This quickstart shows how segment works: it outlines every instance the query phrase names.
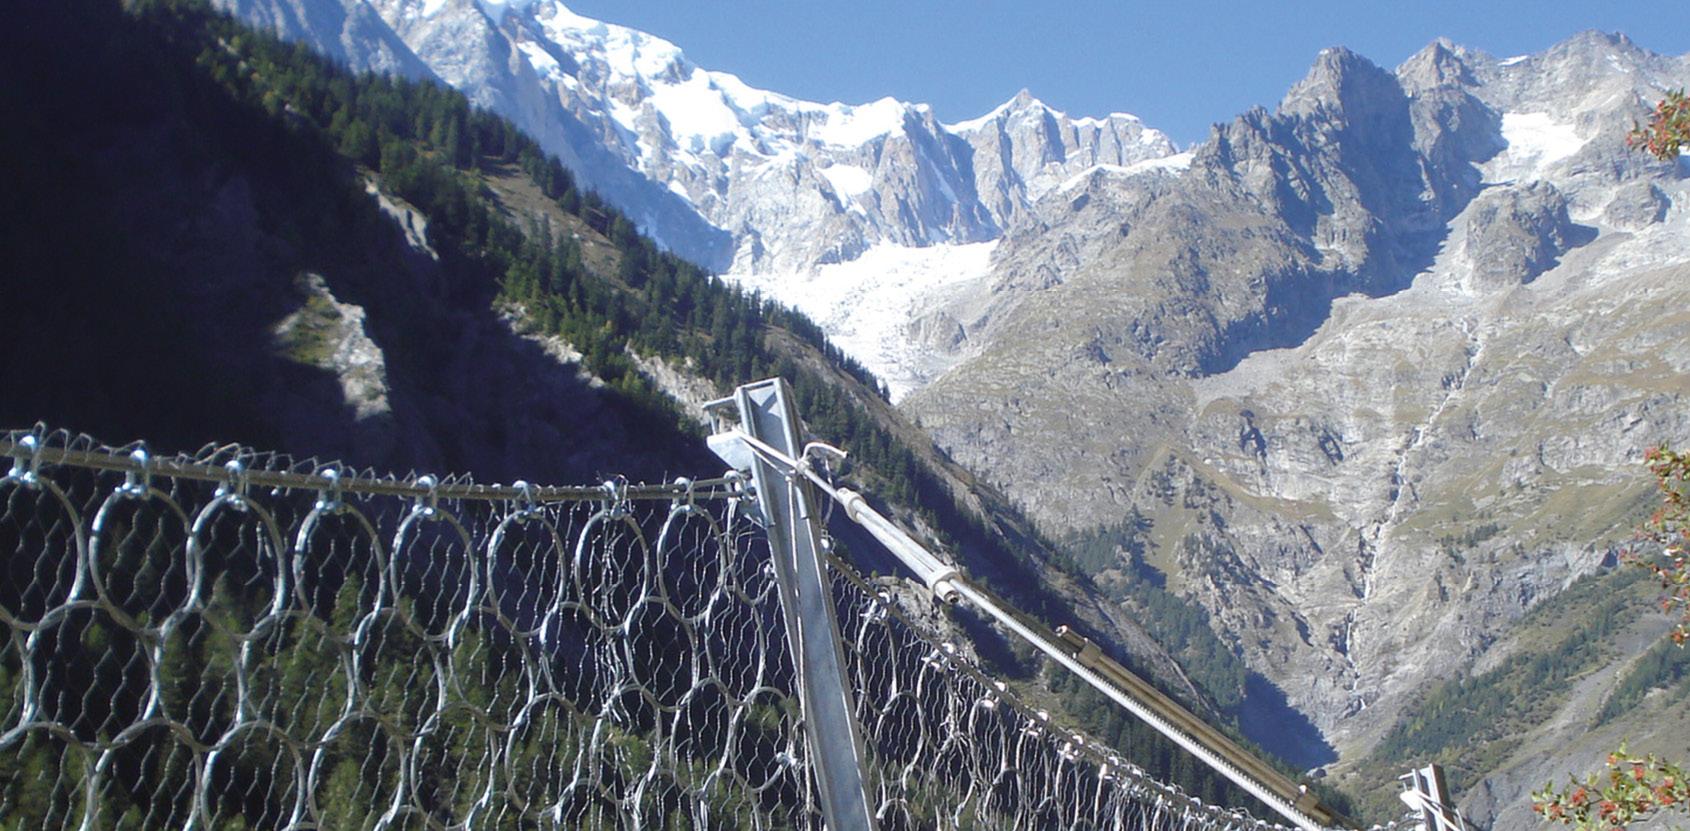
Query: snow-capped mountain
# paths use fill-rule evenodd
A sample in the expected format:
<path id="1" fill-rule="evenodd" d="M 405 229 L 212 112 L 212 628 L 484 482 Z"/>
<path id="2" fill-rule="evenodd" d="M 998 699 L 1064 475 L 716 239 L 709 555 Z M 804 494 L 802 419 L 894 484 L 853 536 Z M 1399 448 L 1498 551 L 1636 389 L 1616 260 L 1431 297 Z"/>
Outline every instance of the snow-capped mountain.
<path id="1" fill-rule="evenodd" d="M 983 118 L 957 125 L 940 124 L 930 107 L 887 98 L 861 105 L 810 102 L 750 87 L 732 75 L 697 67 L 673 44 L 642 32 L 581 17 L 558 2 L 531 2 L 498 18 L 498 27 L 566 110 L 585 123 L 593 123 L 602 143 L 628 165 L 682 198 L 713 226 L 733 235 L 732 260 L 709 263 L 737 274 L 806 269 L 819 264 L 848 262 L 879 243 L 908 247 L 989 241 L 1049 187 L 1080 169 L 1102 164 L 1121 166 L 1173 153 L 1169 139 L 1122 113 L 1101 119 L 1071 119 L 1023 93 Z"/>
<path id="2" fill-rule="evenodd" d="M 950 350 L 928 351 L 910 313 L 980 276 L 994 240 L 1028 215 L 1034 202 L 1078 176 L 1175 168 L 1182 159 L 1170 139 L 1128 114 L 1073 119 L 1024 92 L 978 119 L 947 125 L 927 105 L 887 99 L 857 105 L 806 101 L 748 86 L 735 76 L 695 66 L 673 43 L 639 31 L 582 17 L 555 0 L 217 0 L 240 16 L 317 46 L 357 68 L 434 75 L 517 123 L 658 241 L 690 259 L 813 315 L 900 395 L 949 365 Z M 875 293 L 877 304 L 833 306 L 830 301 L 853 291 Z"/>
<path id="3" fill-rule="evenodd" d="M 941 124 L 927 105 L 886 99 L 858 105 L 808 102 L 746 85 L 735 76 L 695 66 L 674 44 L 646 33 L 582 17 L 553 0 L 219 0 L 239 15 L 324 47 L 357 68 L 409 68 L 387 48 L 396 38 L 431 72 L 482 104 L 514 119 L 672 249 L 717 270 L 751 273 L 850 261 L 878 243 L 910 247 L 995 240 L 1034 200 L 1076 173 L 1101 165 L 1120 168 L 1175 153 L 1167 137 L 1127 114 L 1075 119 L 1047 107 L 1024 92 L 981 118 L 953 125 Z M 642 175 L 649 188 L 619 179 L 608 160 Z M 373 17 L 389 28 L 392 38 L 367 33 Z M 352 33 L 335 30 L 335 21 L 354 21 L 360 29 Z"/>

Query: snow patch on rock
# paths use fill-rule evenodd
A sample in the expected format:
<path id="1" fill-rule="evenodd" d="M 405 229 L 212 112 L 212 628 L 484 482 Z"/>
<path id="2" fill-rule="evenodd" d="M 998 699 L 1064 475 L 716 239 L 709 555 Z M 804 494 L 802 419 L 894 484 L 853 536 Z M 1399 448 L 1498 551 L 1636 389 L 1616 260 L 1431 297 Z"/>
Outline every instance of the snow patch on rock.
<path id="1" fill-rule="evenodd" d="M 1556 163 L 1575 154 L 1585 146 L 1587 140 L 1579 136 L 1575 125 L 1557 120 L 1549 113 L 1541 112 L 1520 113 L 1508 112 L 1502 115 L 1501 134 L 1508 147 L 1485 167 L 1486 179 L 1492 181 L 1528 180 L 1545 178 L 1547 170 Z"/>
<path id="2" fill-rule="evenodd" d="M 555 78 L 563 75 L 560 64 L 539 44 L 533 41 L 521 41 L 516 46 L 527 59 L 530 65 L 541 78 Z"/>
<path id="3" fill-rule="evenodd" d="M 1165 173 L 1176 174 L 1189 168 L 1194 154 L 1188 151 L 1168 156 L 1144 160 L 1130 165 L 1098 164 L 1086 169 L 1064 181 L 1059 187 L 1059 191 L 1067 191 L 1090 181 L 1097 174 L 1120 176 L 1134 176 L 1147 173 Z"/>
<path id="4" fill-rule="evenodd" d="M 866 192 L 872 187 L 872 175 L 869 171 L 857 166 L 836 163 L 819 171 L 822 176 L 826 178 L 837 194 L 843 198 L 850 198 Z"/>
<path id="5" fill-rule="evenodd" d="M 957 358 L 924 349 L 909 333 L 920 313 L 939 307 L 942 300 L 952 293 L 986 279 L 997 240 L 981 243 L 919 247 L 878 244 L 853 261 L 821 265 L 805 272 L 728 274 L 724 279 L 799 310 L 822 326 L 830 340 L 887 383 L 894 403 L 946 369 Z"/>

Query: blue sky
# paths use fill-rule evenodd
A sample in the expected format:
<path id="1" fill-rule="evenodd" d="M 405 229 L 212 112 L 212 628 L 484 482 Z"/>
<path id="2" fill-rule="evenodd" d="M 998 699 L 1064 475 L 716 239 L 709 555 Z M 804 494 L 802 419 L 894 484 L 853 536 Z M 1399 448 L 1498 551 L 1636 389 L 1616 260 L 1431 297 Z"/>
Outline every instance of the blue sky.
<path id="1" fill-rule="evenodd" d="M 953 122 L 983 114 L 1024 87 L 1051 105 L 1077 116 L 1123 111 L 1138 115 L 1183 145 L 1203 139 L 1210 126 L 1257 104 L 1272 107 L 1325 46 L 1344 45 L 1391 68 L 1439 36 L 1504 57 L 1539 51 L 1585 28 L 1624 32 L 1645 48 L 1676 56 L 1690 51 L 1690 9 L 1680 0 L 1662 2 L 1469 0 L 1398 0 L 1394 2 L 1269 2 L 1194 0 L 1152 3 L 1088 0 L 1037 3 L 1000 0 L 736 0 L 564 0 L 577 13 L 651 32 L 678 44 L 696 64 L 733 73 L 755 86 L 811 100 L 860 103 L 888 96 L 933 104 L 942 121 Z"/>

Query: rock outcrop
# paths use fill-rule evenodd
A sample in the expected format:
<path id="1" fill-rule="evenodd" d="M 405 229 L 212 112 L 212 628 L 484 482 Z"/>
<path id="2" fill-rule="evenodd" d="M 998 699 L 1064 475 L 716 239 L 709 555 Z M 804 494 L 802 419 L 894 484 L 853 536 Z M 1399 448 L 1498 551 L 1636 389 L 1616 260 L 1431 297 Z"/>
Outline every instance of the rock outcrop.
<path id="1" fill-rule="evenodd" d="M 1481 290 L 1512 286 L 1530 281 L 1553 266 L 1557 258 L 1567 250 L 1575 236 L 1565 199 L 1553 185 L 1539 181 L 1525 186 L 1502 185 L 1485 191 L 1472 204 L 1467 214 L 1463 252 L 1472 270 L 1471 284 Z"/>

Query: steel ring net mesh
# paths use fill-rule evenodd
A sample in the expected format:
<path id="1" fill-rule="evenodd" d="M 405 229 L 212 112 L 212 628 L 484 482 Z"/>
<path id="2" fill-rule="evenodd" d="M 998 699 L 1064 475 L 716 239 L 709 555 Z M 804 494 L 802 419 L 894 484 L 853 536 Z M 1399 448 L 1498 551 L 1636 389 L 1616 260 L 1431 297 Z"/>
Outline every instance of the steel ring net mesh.
<path id="1" fill-rule="evenodd" d="M 630 498 L 611 489 L 543 499 L 472 494 L 457 481 L 431 491 L 406 481 L 345 473 L 333 488 L 319 465 L 227 447 L 174 461 L 206 471 L 239 459 L 243 471 L 281 473 L 262 488 L 239 476 L 141 474 L 120 464 L 40 463 L 45 451 L 19 460 L 0 487 L 0 828 L 820 828 L 823 824 L 766 535 L 746 501 L 720 493 Z M 1249 817 L 1200 804 L 1049 723 L 912 620 L 886 592 L 836 561 L 832 569 L 837 612 L 868 758 L 871 803 L 883 828 L 1207 828 L 1261 825 Z M 123 453 L 65 434 L 44 437 L 44 447 L 122 460 Z"/>

